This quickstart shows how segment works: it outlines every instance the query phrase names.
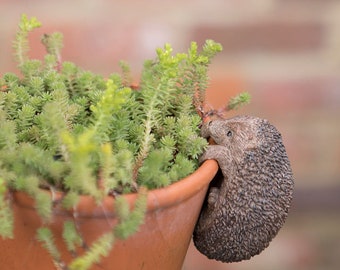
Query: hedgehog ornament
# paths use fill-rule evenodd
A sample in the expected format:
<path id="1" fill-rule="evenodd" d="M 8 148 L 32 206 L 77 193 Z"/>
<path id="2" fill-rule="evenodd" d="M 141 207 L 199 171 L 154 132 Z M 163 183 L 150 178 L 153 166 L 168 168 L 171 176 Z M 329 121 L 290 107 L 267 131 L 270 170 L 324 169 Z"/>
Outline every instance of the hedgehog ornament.
<path id="1" fill-rule="evenodd" d="M 291 168 L 281 136 L 277 129 L 266 120 L 250 116 L 238 116 L 227 120 L 214 120 L 203 124 L 201 131 L 203 137 L 214 140 L 215 145 L 209 145 L 200 160 L 201 163 L 209 159 L 214 159 L 218 162 L 220 170 L 211 183 L 197 223 L 193 235 L 193 240 L 197 249 L 209 258 L 225 262 L 236 262 L 249 259 L 253 256 L 258 254 L 266 248 L 282 226 L 286 219 L 292 198 L 294 182 Z"/>

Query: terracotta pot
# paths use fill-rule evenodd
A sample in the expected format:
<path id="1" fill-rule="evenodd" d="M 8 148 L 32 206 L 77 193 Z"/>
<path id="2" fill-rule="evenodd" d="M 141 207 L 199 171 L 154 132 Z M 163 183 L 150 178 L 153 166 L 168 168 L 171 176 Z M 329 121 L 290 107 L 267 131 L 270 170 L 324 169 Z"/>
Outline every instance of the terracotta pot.
<path id="1" fill-rule="evenodd" d="M 216 161 L 208 160 L 200 168 L 188 177 L 165 188 L 155 190 L 148 192 L 148 208 L 145 223 L 140 227 L 139 232 L 124 241 L 116 241 L 110 255 L 102 260 L 98 265 L 94 265 L 91 269 L 113 269 L 124 270 L 149 269 L 180 270 L 182 266 L 190 241 L 208 186 L 218 169 Z M 36 229 L 41 226 L 41 221 L 34 209 L 34 201 L 24 193 L 16 192 L 13 195 L 13 204 L 15 219 L 14 240 L 0 240 L 0 261 L 1 269 L 21 270 L 40 269 L 48 270 L 55 269 L 50 256 L 36 239 Z M 111 196 L 104 199 L 101 207 L 97 206 L 91 197 L 82 196 L 77 209 L 80 231 L 86 243 L 90 243 L 112 228 L 116 221 L 114 210 L 114 200 Z M 57 246 L 62 253 L 62 260 L 69 262 L 72 258 L 61 237 L 62 233 L 62 225 L 65 220 L 72 218 L 72 213 L 57 207 L 54 210 L 53 223 L 49 226 L 54 235 Z M 136 194 L 129 194 L 125 196 L 132 206 L 136 198 Z"/>

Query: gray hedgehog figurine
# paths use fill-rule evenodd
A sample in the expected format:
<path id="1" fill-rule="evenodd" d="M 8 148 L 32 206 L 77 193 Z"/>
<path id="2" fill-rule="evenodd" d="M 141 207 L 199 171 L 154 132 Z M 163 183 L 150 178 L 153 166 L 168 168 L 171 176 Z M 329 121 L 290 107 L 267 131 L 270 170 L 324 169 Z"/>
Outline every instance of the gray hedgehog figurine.
<path id="1" fill-rule="evenodd" d="M 211 184 L 193 235 L 194 244 L 198 250 L 209 258 L 225 262 L 236 262 L 248 259 L 264 250 L 276 235 L 286 219 L 292 198 L 294 183 L 292 171 L 281 136 L 277 129 L 266 120 L 250 116 L 240 116 L 225 120 L 216 120 L 205 123 L 202 127 L 202 137 L 213 139 L 216 145 L 210 145 L 202 156 L 200 162 L 210 159 L 216 159 L 221 169 Z"/>

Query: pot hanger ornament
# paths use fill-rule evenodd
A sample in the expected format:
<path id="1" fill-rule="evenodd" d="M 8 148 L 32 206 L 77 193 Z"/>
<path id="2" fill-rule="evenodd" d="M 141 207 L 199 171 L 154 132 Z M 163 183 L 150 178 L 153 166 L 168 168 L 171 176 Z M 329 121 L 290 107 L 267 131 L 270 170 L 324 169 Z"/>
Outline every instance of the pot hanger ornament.
<path id="1" fill-rule="evenodd" d="M 294 180 L 289 160 L 279 132 L 275 127 L 266 120 L 251 116 L 239 116 L 229 119 L 218 119 L 204 122 L 201 130 L 202 136 L 214 142 L 214 146 L 210 144 L 200 159 L 201 163 L 211 158 L 218 162 L 220 170 L 211 183 L 197 223 L 193 235 L 193 240 L 196 248 L 210 259 L 214 259 L 224 262 L 237 262 L 249 259 L 263 251 L 277 234 L 287 217 L 293 194 Z"/>

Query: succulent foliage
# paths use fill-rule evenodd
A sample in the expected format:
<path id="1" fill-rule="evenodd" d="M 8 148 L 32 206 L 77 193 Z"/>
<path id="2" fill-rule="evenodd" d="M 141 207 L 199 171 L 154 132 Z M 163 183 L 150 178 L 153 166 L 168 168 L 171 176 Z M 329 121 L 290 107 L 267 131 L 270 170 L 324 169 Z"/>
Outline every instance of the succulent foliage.
<path id="1" fill-rule="evenodd" d="M 46 48 L 47 53 L 43 60 L 30 59 L 28 55 L 29 49 L 28 36 L 30 32 L 42 24 L 36 19 L 23 15 L 13 45 L 21 76 L 11 73 L 7 73 L 0 77 L 0 233 L 2 237 L 12 237 L 13 220 L 7 196 L 9 190 L 17 190 L 26 192 L 36 200 L 35 206 L 42 219 L 42 226 L 37 233 L 37 238 L 51 254 L 55 264 L 64 269 L 87 269 L 110 251 L 116 237 L 124 239 L 136 231 L 143 221 L 146 208 L 146 190 L 165 186 L 186 176 L 198 167 L 198 158 L 208 143 L 200 136 L 201 112 L 204 106 L 204 97 L 207 84 L 207 72 L 211 59 L 222 49 L 221 45 L 211 40 L 207 40 L 200 53 L 196 43 L 192 42 L 188 53 L 173 54 L 172 47 L 168 44 L 157 50 L 155 59 L 145 61 L 139 88 L 135 91 L 131 87 L 131 78 L 129 66 L 125 62 L 120 63 L 122 74 L 112 74 L 107 78 L 82 69 L 71 62 L 62 61 L 61 52 L 63 45 L 63 37 L 61 32 L 43 36 L 42 42 Z M 51 221 L 54 202 L 42 189 L 58 190 L 65 193 L 60 205 L 71 210 L 77 203 L 80 194 L 92 195 L 100 205 L 101 198 L 109 194 L 117 196 L 119 223 L 111 232 L 98 239 L 83 256 L 77 257 L 67 268 L 62 261 L 48 225 Z M 74 252 L 83 243 L 73 221 L 66 221 L 63 236 L 70 252 Z M 120 194 L 139 191 L 134 209 L 131 211 Z"/>

